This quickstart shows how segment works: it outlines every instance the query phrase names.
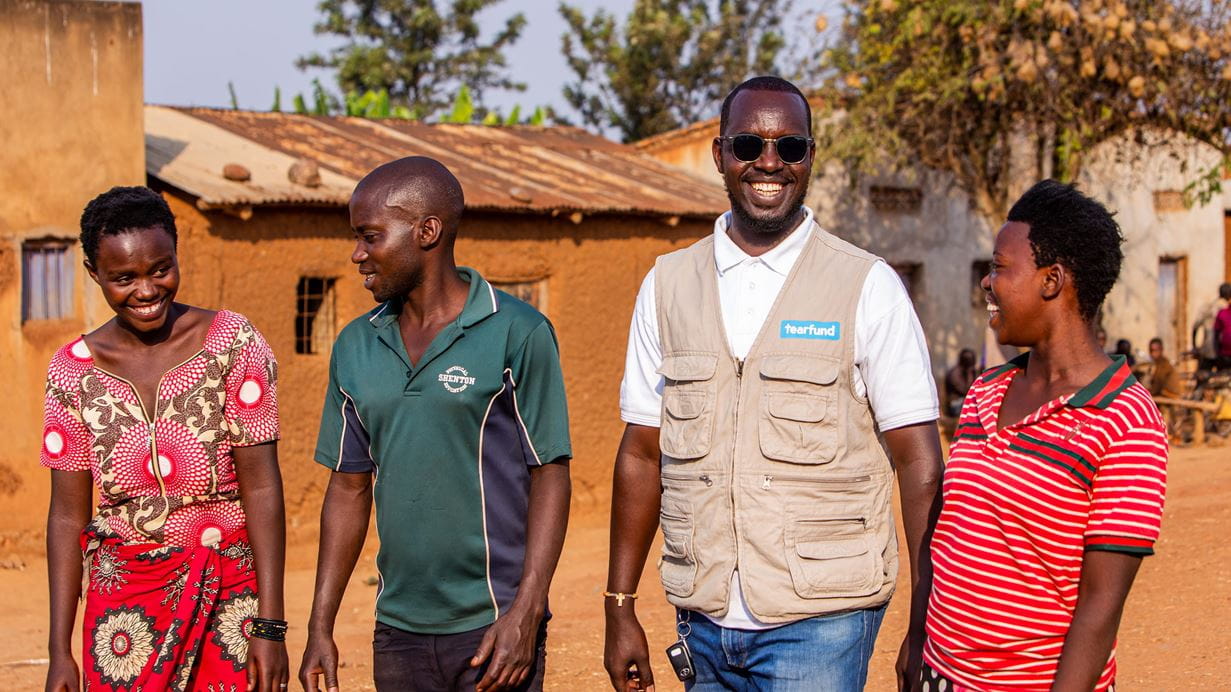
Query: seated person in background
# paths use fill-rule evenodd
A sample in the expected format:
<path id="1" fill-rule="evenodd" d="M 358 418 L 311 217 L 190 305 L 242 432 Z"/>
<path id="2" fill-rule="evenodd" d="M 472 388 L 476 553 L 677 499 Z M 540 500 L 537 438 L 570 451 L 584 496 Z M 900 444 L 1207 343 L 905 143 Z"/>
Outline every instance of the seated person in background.
<path id="1" fill-rule="evenodd" d="M 1216 316 L 1213 329 L 1215 349 L 1215 367 L 1220 370 L 1231 369 L 1231 284 L 1223 283 L 1219 289 L 1220 301 L 1225 301 L 1226 305 L 1219 310 Z"/>
<path id="2" fill-rule="evenodd" d="M 1153 396 L 1179 398 L 1184 394 L 1179 372 L 1164 354 L 1162 340 L 1154 337 L 1149 343 L 1149 352 L 1153 366 L 1153 371 L 1149 379 L 1148 388 Z"/>
<path id="3" fill-rule="evenodd" d="M 960 412 L 966 393 L 979 374 L 977 366 L 976 355 L 972 349 L 963 348 L 959 355 L 958 363 L 947 372 L 945 379 L 945 412 L 952 417 L 957 417 Z"/>
<path id="4" fill-rule="evenodd" d="M 1117 355 L 1124 356 L 1129 367 L 1133 367 L 1136 363 L 1132 348 L 1131 343 L 1128 339 L 1119 339 L 1116 343 L 1116 347 L 1111 355 Z"/>

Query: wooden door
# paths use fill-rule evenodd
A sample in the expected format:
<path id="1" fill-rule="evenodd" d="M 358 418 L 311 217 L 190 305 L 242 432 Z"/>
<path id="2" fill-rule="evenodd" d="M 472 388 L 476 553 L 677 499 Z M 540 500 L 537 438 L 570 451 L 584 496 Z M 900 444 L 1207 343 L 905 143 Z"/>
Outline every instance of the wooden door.
<path id="1" fill-rule="evenodd" d="M 1156 329 L 1158 337 L 1162 339 L 1165 352 L 1173 362 L 1178 362 L 1179 355 L 1192 347 L 1188 342 L 1187 305 L 1187 259 L 1183 257 L 1160 257 L 1158 280 Z M 1134 344 L 1135 350 L 1145 351 L 1148 343 Z"/>

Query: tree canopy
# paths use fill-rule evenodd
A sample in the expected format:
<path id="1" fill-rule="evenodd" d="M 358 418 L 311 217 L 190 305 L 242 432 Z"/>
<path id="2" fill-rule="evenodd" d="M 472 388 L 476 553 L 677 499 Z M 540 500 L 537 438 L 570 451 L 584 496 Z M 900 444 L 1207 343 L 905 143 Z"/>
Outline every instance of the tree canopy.
<path id="1" fill-rule="evenodd" d="M 563 1 L 558 8 L 569 29 L 562 37 L 563 51 L 576 81 L 565 85 L 562 93 L 586 126 L 615 128 L 626 142 L 668 131 L 715 114 L 722 99 L 730 89 L 749 76 L 774 72 L 787 44 L 784 28 L 792 0 L 637 0 L 624 21 L 602 8 L 589 17 L 580 9 Z"/>
<path id="2" fill-rule="evenodd" d="M 483 97 L 489 89 L 523 91 L 526 85 L 511 79 L 503 50 L 518 40 L 527 21 L 521 12 L 509 17 L 496 35 L 484 40 L 476 16 L 502 0 L 452 0 L 444 12 L 434 0 L 321 0 L 317 6 L 323 17 L 315 26 L 315 33 L 342 37 L 346 43 L 332 51 L 303 56 L 295 63 L 302 69 L 314 67 L 335 70 L 339 87 L 344 94 L 387 93 L 392 105 L 407 107 L 410 117 L 423 120 L 451 107 L 461 86 L 466 86 L 478 109 L 485 111 Z"/>
<path id="3" fill-rule="evenodd" d="M 1231 107 L 1231 29 L 1225 0 L 871 0 L 848 3 L 841 32 L 826 56 L 828 105 L 834 114 L 821 129 L 818 155 L 842 160 L 854 174 L 919 165 L 950 172 L 971 193 L 979 211 L 989 218 L 1003 218 L 1012 199 L 1014 162 L 1030 161 L 1035 177 L 1074 178 L 1090 148 L 1112 136 L 1149 129 L 1191 137 L 1227 153 Z M 1218 171 L 1192 172 L 1207 194 L 1218 185 Z"/>

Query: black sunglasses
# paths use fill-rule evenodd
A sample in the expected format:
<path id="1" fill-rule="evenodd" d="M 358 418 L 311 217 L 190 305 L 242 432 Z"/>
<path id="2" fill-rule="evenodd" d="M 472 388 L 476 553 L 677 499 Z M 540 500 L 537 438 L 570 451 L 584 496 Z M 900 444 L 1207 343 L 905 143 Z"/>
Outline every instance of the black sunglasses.
<path id="1" fill-rule="evenodd" d="M 719 140 L 730 140 L 732 153 L 737 160 L 747 163 L 753 162 L 759 159 L 763 152 L 767 143 L 774 143 L 779 158 L 783 163 L 791 165 L 800 163 L 806 158 L 813 138 L 796 135 L 791 135 L 778 138 L 765 138 L 752 134 L 739 134 L 732 136 L 720 136 Z"/>

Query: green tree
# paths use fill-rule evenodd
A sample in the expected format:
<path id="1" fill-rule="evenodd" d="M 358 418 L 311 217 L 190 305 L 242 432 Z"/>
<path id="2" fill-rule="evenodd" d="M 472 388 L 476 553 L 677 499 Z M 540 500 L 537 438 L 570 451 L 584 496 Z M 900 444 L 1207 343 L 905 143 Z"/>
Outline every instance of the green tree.
<path id="1" fill-rule="evenodd" d="M 716 114 L 719 103 L 729 90 L 749 76 L 775 72 L 787 43 L 784 27 L 793 0 L 638 0 L 622 23 L 613 14 L 601 9 L 588 18 L 580 8 L 561 2 L 559 10 L 569 29 L 562 37 L 563 51 L 576 80 L 562 88 L 566 99 L 587 126 L 618 129 L 624 141 L 633 141 L 664 132 Z"/>
<path id="2" fill-rule="evenodd" d="M 487 41 L 482 38 L 476 15 L 502 0 L 452 0 L 444 12 L 434 0 L 321 0 L 317 7 L 323 15 L 314 32 L 345 38 L 345 44 L 327 53 L 314 53 L 297 59 L 297 67 L 336 69 L 338 85 L 344 94 L 386 91 L 393 106 L 406 106 L 415 119 L 426 119 L 449 107 L 460 86 L 467 85 L 478 108 L 483 111 L 483 96 L 489 89 L 522 91 L 526 87 L 509 76 L 503 51 L 518 39 L 527 21 L 521 12 L 505 20 L 503 28 Z"/>
<path id="3" fill-rule="evenodd" d="M 971 194 L 979 212 L 993 223 L 1004 217 L 1022 177 L 1074 179 L 1091 147 L 1118 134 L 1150 130 L 1162 133 L 1163 142 L 1182 133 L 1226 152 L 1231 98 L 1231 32 L 1225 0 L 872 0 L 849 3 L 840 36 L 826 55 L 828 103 L 835 117 L 823 118 L 817 156 L 843 161 L 853 174 L 920 165 L 949 172 Z M 1194 181 L 1207 196 L 1218 184 L 1216 170 Z"/>
<path id="4" fill-rule="evenodd" d="M 508 116 L 502 116 L 498 110 L 489 110 L 480 117 L 469 89 L 464 84 L 458 91 L 449 112 L 440 116 L 437 122 L 455 124 L 481 124 L 487 126 L 505 126 L 524 125 L 543 126 L 551 116 L 550 108 L 536 107 L 529 118 L 522 119 L 520 105 L 515 105 Z"/>

